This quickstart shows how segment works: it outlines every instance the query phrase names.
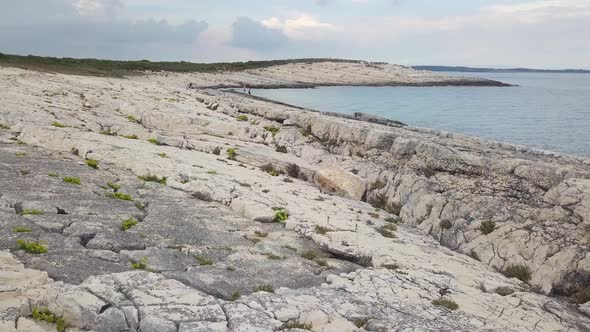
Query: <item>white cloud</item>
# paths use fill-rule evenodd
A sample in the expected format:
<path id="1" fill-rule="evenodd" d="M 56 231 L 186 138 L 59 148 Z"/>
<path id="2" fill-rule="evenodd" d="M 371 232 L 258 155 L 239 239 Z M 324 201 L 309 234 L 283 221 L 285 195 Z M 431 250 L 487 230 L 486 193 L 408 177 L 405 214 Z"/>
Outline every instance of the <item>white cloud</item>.
<path id="1" fill-rule="evenodd" d="M 73 6 L 79 15 L 86 16 L 99 16 L 112 15 L 115 11 L 123 6 L 119 0 L 73 0 L 72 6 Z"/>
<path id="2" fill-rule="evenodd" d="M 306 14 L 299 14 L 296 16 L 282 21 L 278 18 L 274 17 L 266 20 L 262 20 L 261 23 L 268 28 L 275 29 L 280 29 L 288 38 L 301 40 L 312 39 L 317 39 L 325 37 L 329 33 L 335 31 L 336 27 L 332 24 L 321 22 L 313 16 Z"/>

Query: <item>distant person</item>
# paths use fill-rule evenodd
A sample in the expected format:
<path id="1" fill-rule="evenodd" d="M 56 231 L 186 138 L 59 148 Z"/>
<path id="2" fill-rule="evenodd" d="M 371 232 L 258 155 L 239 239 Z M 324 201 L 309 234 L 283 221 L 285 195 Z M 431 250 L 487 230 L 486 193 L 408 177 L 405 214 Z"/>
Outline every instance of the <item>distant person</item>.
<path id="1" fill-rule="evenodd" d="M 248 94 L 251 95 L 251 88 L 248 89 Z"/>
<path id="2" fill-rule="evenodd" d="M 246 86 L 247 85 L 243 84 L 243 93 L 246 94 Z"/>

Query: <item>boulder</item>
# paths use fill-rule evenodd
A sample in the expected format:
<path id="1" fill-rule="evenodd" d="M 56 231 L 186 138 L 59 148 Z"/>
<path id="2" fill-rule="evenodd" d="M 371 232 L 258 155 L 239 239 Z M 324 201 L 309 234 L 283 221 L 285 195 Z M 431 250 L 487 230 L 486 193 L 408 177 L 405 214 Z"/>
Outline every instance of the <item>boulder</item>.
<path id="1" fill-rule="evenodd" d="M 331 192 L 347 196 L 356 200 L 361 200 L 364 195 L 366 188 L 366 184 L 363 179 L 336 166 L 332 166 L 319 170 L 314 177 L 314 182 L 324 191 Z"/>

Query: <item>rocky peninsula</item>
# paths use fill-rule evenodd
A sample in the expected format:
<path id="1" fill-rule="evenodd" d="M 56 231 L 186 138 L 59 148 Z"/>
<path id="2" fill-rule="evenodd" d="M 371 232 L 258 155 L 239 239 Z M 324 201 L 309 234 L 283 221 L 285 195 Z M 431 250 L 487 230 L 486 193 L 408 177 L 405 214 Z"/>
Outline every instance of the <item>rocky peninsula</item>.
<path id="1" fill-rule="evenodd" d="M 346 117 L 283 105 L 220 89 L 224 87 L 307 87 L 327 85 L 504 86 L 500 82 L 435 74 L 395 65 L 328 61 L 289 64 L 239 71 L 208 73 L 146 73 L 123 78 L 74 76 L 0 66 L 0 331 L 135 331 L 150 332 L 241 331 L 590 331 L 590 160 L 411 126 L 362 114 Z"/>

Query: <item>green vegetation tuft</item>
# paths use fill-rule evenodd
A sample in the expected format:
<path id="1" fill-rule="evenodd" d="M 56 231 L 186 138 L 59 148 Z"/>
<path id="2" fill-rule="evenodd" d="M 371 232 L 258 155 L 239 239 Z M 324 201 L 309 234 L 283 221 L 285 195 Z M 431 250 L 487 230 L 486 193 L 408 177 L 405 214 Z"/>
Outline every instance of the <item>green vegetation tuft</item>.
<path id="1" fill-rule="evenodd" d="M 142 122 L 141 120 L 131 115 L 126 116 L 127 120 L 133 123 L 141 124 Z"/>
<path id="2" fill-rule="evenodd" d="M 277 222 L 278 223 L 286 221 L 289 217 L 289 212 L 282 208 L 279 208 L 275 210 L 275 214 L 273 220 L 273 222 Z"/>
<path id="3" fill-rule="evenodd" d="M 12 232 L 15 233 L 27 233 L 32 232 L 32 229 L 28 228 L 20 227 L 14 227 L 13 229 L 12 227 Z"/>
<path id="4" fill-rule="evenodd" d="M 273 138 L 279 133 L 280 129 L 274 126 L 264 126 L 264 130 L 265 130 L 271 133 Z"/>
<path id="5" fill-rule="evenodd" d="M 99 161 L 97 160 L 91 159 L 87 159 L 85 163 L 86 163 L 87 166 L 94 169 L 98 169 Z"/>
<path id="6" fill-rule="evenodd" d="M 149 175 L 139 176 L 138 178 L 144 181 L 149 182 L 154 182 L 166 185 L 167 181 L 167 177 L 161 177 L 161 178 L 155 175 L 147 174 Z"/>
<path id="7" fill-rule="evenodd" d="M 148 139 L 148 141 L 149 142 L 155 145 L 161 145 L 157 139 L 155 138 L 152 138 Z"/>
<path id="8" fill-rule="evenodd" d="M 264 238 L 268 236 L 270 234 L 266 232 L 256 231 L 255 230 L 255 235 L 260 238 Z"/>
<path id="9" fill-rule="evenodd" d="M 107 128 L 106 130 L 102 130 L 100 133 L 100 134 L 108 136 L 116 136 L 116 133 L 112 132 L 111 129 L 112 128 Z"/>
<path id="10" fill-rule="evenodd" d="M 107 186 L 115 191 L 115 192 L 119 190 L 120 189 L 120 185 L 116 183 L 111 182 L 107 182 Z"/>
<path id="11" fill-rule="evenodd" d="M 121 225 L 120 228 L 122 231 L 126 231 L 132 228 L 138 224 L 138 221 L 134 218 L 131 218 L 124 220 Z"/>
<path id="12" fill-rule="evenodd" d="M 227 149 L 227 153 L 228 159 L 232 160 L 236 160 L 237 155 L 237 151 L 238 149 L 234 147 Z"/>
<path id="13" fill-rule="evenodd" d="M 51 125 L 58 128 L 62 128 L 66 127 L 66 126 L 59 122 L 53 122 Z"/>
<path id="14" fill-rule="evenodd" d="M 309 260 L 315 260 L 317 257 L 317 253 L 311 250 L 307 251 L 305 251 L 305 252 L 301 254 L 301 258 L 302 257 Z"/>
<path id="15" fill-rule="evenodd" d="M 47 175 L 50 177 L 59 177 L 59 174 L 55 173 L 48 173 Z"/>
<path id="16" fill-rule="evenodd" d="M 10 129 L 10 126 L 3 124 L 0 123 L 0 129 L 6 130 Z"/>
<path id="17" fill-rule="evenodd" d="M 76 185 L 81 185 L 81 181 L 80 178 L 74 177 L 64 177 L 63 180 L 63 182 Z"/>
<path id="18" fill-rule="evenodd" d="M 46 322 L 50 324 L 55 324 L 57 332 L 64 332 L 66 324 L 63 318 L 56 315 L 47 309 L 45 308 L 32 308 L 32 318 L 37 321 L 41 321 Z"/>
<path id="19" fill-rule="evenodd" d="M 272 176 L 279 176 L 280 172 L 277 170 L 275 168 L 272 164 L 269 163 L 262 166 L 261 165 L 261 170 L 271 175 Z"/>
<path id="20" fill-rule="evenodd" d="M 262 285 L 255 287 L 253 290 L 254 293 L 262 291 L 270 293 L 274 293 L 274 288 L 270 285 Z"/>
<path id="21" fill-rule="evenodd" d="M 167 158 L 167 154 L 165 153 L 160 153 L 157 155 L 163 158 Z"/>
<path id="22" fill-rule="evenodd" d="M 20 214 L 21 216 L 30 215 L 43 215 L 44 213 L 43 211 L 36 209 L 24 209 Z"/>
<path id="23" fill-rule="evenodd" d="M 112 192 L 114 193 L 110 193 L 106 194 L 106 197 L 116 199 L 128 201 L 133 201 L 133 199 L 131 195 L 126 194 L 118 192 Z"/>
<path id="24" fill-rule="evenodd" d="M 214 175 L 218 174 L 217 173 L 217 171 L 213 170 L 209 170 L 208 169 L 207 174 Z"/>
<path id="25" fill-rule="evenodd" d="M 42 243 L 38 242 L 30 241 L 19 239 L 17 241 L 18 248 L 28 253 L 33 254 L 40 254 L 47 253 L 47 249 Z"/>
<path id="26" fill-rule="evenodd" d="M 516 278 L 526 283 L 527 283 L 531 280 L 532 276 L 532 275 L 531 271 L 529 267 L 525 265 L 514 264 L 506 267 L 502 272 L 503 275 L 509 278 Z"/>
<path id="27" fill-rule="evenodd" d="M 231 294 L 230 301 L 234 302 L 235 301 L 236 301 L 241 298 L 241 294 L 240 292 L 236 290 L 237 291 L 235 291 Z"/>
<path id="28" fill-rule="evenodd" d="M 195 257 L 199 265 L 203 266 L 208 265 L 213 265 L 213 261 L 207 257 L 203 255 L 196 255 L 193 257 Z"/>
<path id="29" fill-rule="evenodd" d="M 479 230 L 485 235 L 487 235 L 495 231 L 496 227 L 496 223 L 492 221 L 484 221 L 480 226 L 478 229 Z"/>
<path id="30" fill-rule="evenodd" d="M 14 155 L 17 157 L 23 157 L 27 155 L 26 153 L 22 152 L 18 152 Z"/>
<path id="31" fill-rule="evenodd" d="M 396 225 L 391 223 L 389 223 L 377 229 L 378 232 L 383 236 L 387 238 L 395 238 L 395 233 L 394 233 L 397 229 Z"/>
<path id="32" fill-rule="evenodd" d="M 147 257 L 143 257 L 140 261 L 134 262 L 131 263 L 131 267 L 134 269 L 142 270 L 146 270 L 147 268 L 148 259 Z"/>
<path id="33" fill-rule="evenodd" d="M 236 118 L 237 121 L 248 121 L 248 117 L 249 116 L 245 115 L 241 114 L 243 115 L 238 115 Z"/>
<path id="34" fill-rule="evenodd" d="M 121 137 L 128 139 L 130 139 L 134 140 L 138 139 L 138 136 L 133 134 L 134 135 L 122 135 Z"/>
<path id="35" fill-rule="evenodd" d="M 329 229 L 326 227 L 321 226 L 317 225 L 315 227 L 315 233 L 322 235 L 324 235 L 328 233 Z"/>
<path id="36" fill-rule="evenodd" d="M 450 310 L 457 310 L 459 307 L 459 305 L 455 302 L 450 299 L 444 298 L 445 297 L 440 297 L 440 298 L 433 300 L 432 303 L 433 305 L 438 306 L 444 307 Z"/>
<path id="37" fill-rule="evenodd" d="M 297 329 L 312 330 L 313 326 L 311 323 L 302 323 L 295 321 L 289 321 L 287 322 L 281 326 L 281 330 L 293 329 Z"/>

